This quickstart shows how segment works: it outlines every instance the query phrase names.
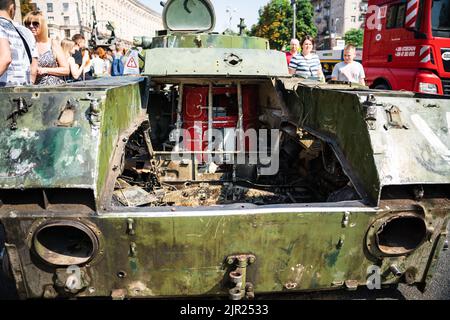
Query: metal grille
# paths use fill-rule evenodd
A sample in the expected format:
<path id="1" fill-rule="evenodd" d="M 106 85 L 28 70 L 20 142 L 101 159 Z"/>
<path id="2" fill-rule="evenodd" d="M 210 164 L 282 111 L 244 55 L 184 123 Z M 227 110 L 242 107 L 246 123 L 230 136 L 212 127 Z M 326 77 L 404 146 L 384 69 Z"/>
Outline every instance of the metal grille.
<path id="1" fill-rule="evenodd" d="M 443 89 L 445 95 L 450 95 L 450 79 L 442 79 Z"/>

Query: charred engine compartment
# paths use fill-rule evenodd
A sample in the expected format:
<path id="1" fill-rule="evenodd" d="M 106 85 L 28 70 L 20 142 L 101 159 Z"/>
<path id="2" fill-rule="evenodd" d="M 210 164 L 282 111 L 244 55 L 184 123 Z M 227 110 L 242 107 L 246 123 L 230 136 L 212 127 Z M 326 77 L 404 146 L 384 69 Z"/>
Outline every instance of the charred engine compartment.
<path id="1" fill-rule="evenodd" d="M 288 121 L 289 117 L 283 111 L 283 103 L 272 81 L 248 82 L 239 80 L 226 82 L 156 83 L 151 92 L 148 111 L 149 119 L 129 139 L 125 149 L 121 174 L 116 181 L 112 202 L 113 206 L 138 207 L 177 206 L 192 207 L 250 203 L 256 205 L 300 203 L 334 202 L 359 199 L 330 146 Z"/>

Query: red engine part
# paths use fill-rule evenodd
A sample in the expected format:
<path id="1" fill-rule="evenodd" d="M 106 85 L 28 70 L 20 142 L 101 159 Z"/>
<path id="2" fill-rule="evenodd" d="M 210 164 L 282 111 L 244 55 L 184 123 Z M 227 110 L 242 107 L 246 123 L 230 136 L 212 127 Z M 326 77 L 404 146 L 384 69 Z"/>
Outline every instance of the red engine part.
<path id="1" fill-rule="evenodd" d="M 208 128 L 209 87 L 185 87 L 183 101 L 183 128 L 189 132 L 189 136 L 184 138 L 183 142 L 185 150 L 190 151 L 206 151 L 208 146 L 208 139 L 206 135 Z M 213 129 L 219 130 L 228 128 L 237 129 L 239 112 L 238 105 L 237 87 L 215 87 L 213 90 Z M 257 106 L 257 86 L 242 86 L 243 122 L 244 130 L 253 129 L 257 129 L 256 125 L 258 117 Z"/>

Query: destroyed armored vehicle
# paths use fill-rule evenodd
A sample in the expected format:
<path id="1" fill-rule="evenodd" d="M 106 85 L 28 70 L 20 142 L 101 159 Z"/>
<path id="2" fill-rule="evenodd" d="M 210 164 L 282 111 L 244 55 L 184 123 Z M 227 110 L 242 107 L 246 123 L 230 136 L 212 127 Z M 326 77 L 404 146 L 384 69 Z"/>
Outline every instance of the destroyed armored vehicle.
<path id="1" fill-rule="evenodd" d="M 109 297 L 116 299 L 143 297 L 227 297 L 236 300 L 267 294 L 338 289 L 356 290 L 359 286 L 384 287 L 404 282 L 424 289 L 431 278 L 439 255 L 445 246 L 450 206 L 450 98 L 404 92 L 382 92 L 348 84 L 322 84 L 289 76 L 284 53 L 270 50 L 266 39 L 212 33 L 215 22 L 214 9 L 208 0 L 168 0 L 163 15 L 166 30 L 151 39 L 141 39 L 147 60 L 142 77 L 119 77 L 52 87 L 5 88 L 0 90 L 0 222 L 6 237 L 2 258 L 2 271 L 14 281 L 20 298 Z"/>

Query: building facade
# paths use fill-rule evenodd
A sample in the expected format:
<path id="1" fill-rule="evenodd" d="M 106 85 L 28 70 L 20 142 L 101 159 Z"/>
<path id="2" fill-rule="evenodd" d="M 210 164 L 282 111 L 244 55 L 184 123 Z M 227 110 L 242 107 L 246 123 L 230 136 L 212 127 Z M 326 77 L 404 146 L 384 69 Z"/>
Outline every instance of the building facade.
<path id="1" fill-rule="evenodd" d="M 77 33 L 81 33 L 89 40 L 93 23 L 93 7 L 95 10 L 96 18 L 98 22 L 98 28 L 99 32 L 107 34 L 106 25 L 108 21 L 112 22 L 115 28 L 116 37 L 121 41 L 127 44 L 131 44 L 134 36 L 144 36 L 153 37 L 156 31 L 163 29 L 163 24 L 161 14 L 149 8 L 136 0 L 34 0 L 33 3 L 37 9 L 43 12 L 48 22 L 50 37 L 59 39 L 70 38 Z"/>
<path id="2" fill-rule="evenodd" d="M 367 13 L 368 5 L 368 0 L 311 0 L 314 7 L 315 15 L 315 21 L 318 28 L 318 41 L 317 46 L 319 50 L 326 49 L 330 49 L 335 45 L 337 40 L 344 38 L 345 33 L 352 29 L 359 29 L 364 28 L 365 20 L 365 14 Z"/>
<path id="3" fill-rule="evenodd" d="M 15 0 L 16 6 L 16 16 L 15 14 L 14 21 L 15 21 L 19 23 L 22 21 L 22 17 L 20 8 L 21 8 L 20 0 Z"/>

